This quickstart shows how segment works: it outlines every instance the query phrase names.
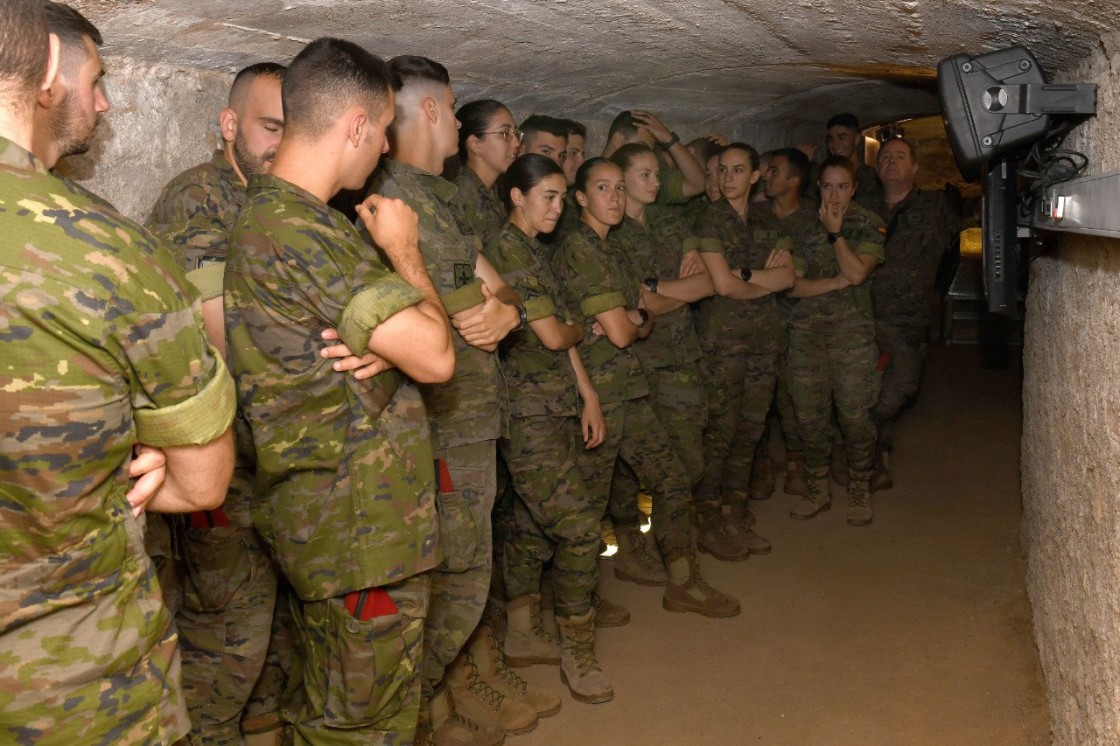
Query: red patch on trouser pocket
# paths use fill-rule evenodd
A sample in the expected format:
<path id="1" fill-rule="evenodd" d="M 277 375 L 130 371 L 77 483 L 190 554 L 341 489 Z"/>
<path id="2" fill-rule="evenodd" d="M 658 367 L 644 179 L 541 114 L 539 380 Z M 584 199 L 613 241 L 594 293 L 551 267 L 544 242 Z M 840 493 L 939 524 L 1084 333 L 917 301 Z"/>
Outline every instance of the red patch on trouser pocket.
<path id="1" fill-rule="evenodd" d="M 886 352 L 882 352 L 879 357 L 876 367 L 876 371 L 882 373 L 888 368 L 890 360 L 890 355 Z"/>
<path id="2" fill-rule="evenodd" d="M 447 464 L 443 459 L 436 459 L 434 463 L 438 492 L 443 494 L 450 493 L 455 491 Z"/>
<path id="3" fill-rule="evenodd" d="M 364 622 L 376 617 L 389 616 L 398 614 L 398 608 L 385 590 L 376 587 L 348 593 L 344 598 L 344 605 L 348 612 L 356 619 Z"/>
<path id="4" fill-rule="evenodd" d="M 196 511 L 189 514 L 189 525 L 191 528 L 202 529 L 221 527 L 226 527 L 230 525 L 228 517 L 220 507 L 215 509 L 207 511 Z"/>

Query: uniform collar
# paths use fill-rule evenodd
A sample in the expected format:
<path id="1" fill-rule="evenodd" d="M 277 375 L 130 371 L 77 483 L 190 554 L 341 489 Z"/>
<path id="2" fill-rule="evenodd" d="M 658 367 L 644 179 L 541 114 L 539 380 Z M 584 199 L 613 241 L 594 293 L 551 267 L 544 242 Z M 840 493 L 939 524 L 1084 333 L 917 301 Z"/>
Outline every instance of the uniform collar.
<path id="1" fill-rule="evenodd" d="M 211 162 L 220 175 L 223 179 L 238 187 L 243 187 L 240 178 L 225 154 L 224 150 L 219 149 L 215 152 Z"/>
<path id="2" fill-rule="evenodd" d="M 384 164 L 385 169 L 390 175 L 397 176 L 407 174 L 417 181 L 428 191 L 445 203 L 449 203 L 457 191 L 457 187 L 452 183 L 441 177 L 430 173 L 410 164 L 389 159 Z"/>
<path id="3" fill-rule="evenodd" d="M 44 163 L 28 150 L 0 135 L 0 163 L 27 170 L 32 170 L 41 174 L 48 174 L 49 172 Z"/>
<path id="4" fill-rule="evenodd" d="M 271 174 L 262 174 L 249 177 L 248 191 L 252 192 L 267 189 L 274 189 L 293 194 L 317 205 L 326 205 L 323 201 L 308 191 L 292 183 Z"/>

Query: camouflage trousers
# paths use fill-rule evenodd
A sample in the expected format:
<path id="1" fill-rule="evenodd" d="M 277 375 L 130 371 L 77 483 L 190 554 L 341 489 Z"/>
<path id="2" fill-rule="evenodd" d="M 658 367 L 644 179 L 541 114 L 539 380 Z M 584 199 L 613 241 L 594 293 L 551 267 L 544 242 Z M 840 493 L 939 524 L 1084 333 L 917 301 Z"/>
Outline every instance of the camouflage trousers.
<path id="1" fill-rule="evenodd" d="M 550 559 L 554 560 L 552 575 L 556 613 L 563 617 L 585 614 L 590 610 L 591 598 L 598 576 L 597 556 L 600 544 L 600 513 L 593 504 L 575 461 L 574 450 L 584 448 L 579 436 L 579 421 L 573 417 L 537 416 L 511 419 L 509 438 L 499 442 L 503 458 L 508 465 L 517 495 L 513 508 L 513 527 L 505 542 L 503 574 L 510 599 L 540 592 L 542 566 Z"/>
<path id="2" fill-rule="evenodd" d="M 893 444 L 893 427 L 899 415 L 906 405 L 917 395 L 921 381 L 928 345 L 929 327 L 924 325 L 876 323 L 875 338 L 879 352 L 890 357 L 883 377 L 878 399 L 871 412 L 872 418 L 877 428 L 877 448 L 890 451 Z"/>
<path id="3" fill-rule="evenodd" d="M 296 675 L 302 682 L 303 701 L 291 724 L 290 733 L 293 743 L 321 745 L 376 744 L 383 746 L 404 746 L 413 743 L 420 709 L 420 662 L 425 618 L 429 603 L 430 573 L 421 573 L 394 585 L 380 587 L 391 601 L 391 607 L 364 621 L 348 611 L 345 597 L 333 597 L 322 601 L 302 602 L 293 593 L 290 597 L 299 647 Z"/>
<path id="4" fill-rule="evenodd" d="M 872 324 L 795 326 L 791 329 L 788 361 L 791 373 L 791 390 L 808 469 L 820 469 L 829 466 L 833 435 L 832 408 L 835 403 L 836 420 L 844 439 L 850 468 L 854 470 L 871 469 L 876 437 L 870 414 L 879 391 L 879 374 L 876 369 L 878 353 L 874 340 Z"/>
<path id="5" fill-rule="evenodd" d="M 145 531 L 140 520 L 133 519 L 121 493 L 111 527 L 96 530 L 124 533 L 109 544 L 117 571 L 103 581 L 66 584 L 62 578 L 42 577 L 44 604 L 50 604 L 43 612 L 0 633 L 0 743 L 69 746 L 80 744 L 138 744 L 167 746 L 188 735 L 189 722 L 179 683 L 181 675 L 178 638 L 172 619 L 162 600 L 154 565 L 145 554 Z M 77 536 L 64 551 L 80 556 L 98 536 Z M 103 555 L 87 559 L 92 566 L 107 561 Z M 17 573 L 23 569 L 7 565 L 4 572 Z M 163 516 L 147 515 L 149 525 Z M 22 612 L 6 608 L 2 614 Z"/>
<path id="6" fill-rule="evenodd" d="M 788 340 L 786 348 L 780 356 L 778 380 L 775 391 L 774 400 L 786 450 L 791 451 L 803 451 L 803 446 L 798 427 L 798 423 L 791 393 L 792 376 L 788 360 Z"/>
<path id="7" fill-rule="evenodd" d="M 708 415 L 708 405 L 705 387 L 701 380 L 697 365 L 675 367 L 651 368 L 645 370 L 649 391 L 649 403 L 663 426 L 677 456 L 685 470 L 689 485 L 696 485 L 704 475 L 703 434 Z M 610 492 L 609 511 L 615 528 L 638 527 L 640 518 L 637 503 L 637 496 L 640 489 L 639 481 L 633 469 L 625 461 L 617 460 Z"/>
<path id="8" fill-rule="evenodd" d="M 641 483 L 649 488 L 652 499 L 652 528 L 663 558 L 690 551 L 694 548 L 688 513 L 690 487 L 685 470 L 673 448 L 672 442 L 646 397 L 606 404 L 603 409 L 606 426 L 605 442 L 592 450 L 576 449 L 576 462 L 595 507 L 595 514 L 601 517 L 606 512 L 616 460 L 621 460 L 631 467 Z"/>
<path id="9" fill-rule="evenodd" d="M 733 355 L 714 355 L 707 358 L 709 399 L 708 420 L 703 439 L 704 476 L 695 492 L 696 503 L 716 504 L 725 496 L 735 495 L 742 501 L 748 495 L 751 470 L 756 448 L 763 436 L 776 389 L 781 360 L 778 353 L 741 353 Z"/>
<path id="10" fill-rule="evenodd" d="M 423 686 L 425 695 L 430 695 L 443 677 L 446 667 L 451 664 L 478 625 L 487 600 L 492 570 L 492 536 L 491 517 L 496 491 L 496 441 L 488 440 L 483 442 L 433 450 L 442 467 L 437 471 L 440 544 L 443 558 L 439 567 L 432 573 L 430 606 L 425 629 L 423 665 Z"/>
<path id="11" fill-rule="evenodd" d="M 192 724 L 192 734 L 207 744 L 241 744 L 240 720 L 251 699 L 273 701 L 272 714 L 277 712 L 284 677 L 261 677 L 272 635 L 278 570 L 252 527 L 216 526 L 186 528 L 180 542 L 183 559 L 183 604 L 176 617 L 182 654 L 183 688 Z M 258 706 L 252 717 L 265 715 Z"/>

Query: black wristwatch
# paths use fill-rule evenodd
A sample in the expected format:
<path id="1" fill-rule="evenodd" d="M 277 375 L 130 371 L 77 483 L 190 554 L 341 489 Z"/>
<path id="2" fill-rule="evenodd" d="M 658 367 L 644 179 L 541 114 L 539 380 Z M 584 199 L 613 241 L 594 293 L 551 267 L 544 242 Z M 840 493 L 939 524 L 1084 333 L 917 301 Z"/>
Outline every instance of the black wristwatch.
<path id="1" fill-rule="evenodd" d="M 838 232 L 837 233 L 829 232 L 827 234 L 827 240 L 830 245 L 835 244 L 837 240 L 841 237 L 842 234 Z"/>
<path id="2" fill-rule="evenodd" d="M 746 282 L 750 281 L 753 274 L 752 270 L 748 267 L 740 268 L 740 275 L 742 280 Z"/>
<path id="3" fill-rule="evenodd" d="M 659 145 L 665 150 L 669 150 L 676 144 L 680 142 L 680 138 L 678 134 L 671 131 L 671 138 L 666 142 Z"/>
<path id="4" fill-rule="evenodd" d="M 657 293 L 658 284 L 659 282 L 658 278 L 652 277 L 650 278 L 646 278 L 643 282 L 646 288 L 652 293 Z"/>
<path id="5" fill-rule="evenodd" d="M 650 315 L 644 308 L 640 308 L 636 310 L 638 314 L 642 320 L 640 326 L 644 326 L 649 323 Z"/>
<path id="6" fill-rule="evenodd" d="M 517 304 L 516 306 L 519 316 L 519 324 L 514 331 L 519 331 L 524 330 L 528 325 L 527 310 L 524 304 Z"/>

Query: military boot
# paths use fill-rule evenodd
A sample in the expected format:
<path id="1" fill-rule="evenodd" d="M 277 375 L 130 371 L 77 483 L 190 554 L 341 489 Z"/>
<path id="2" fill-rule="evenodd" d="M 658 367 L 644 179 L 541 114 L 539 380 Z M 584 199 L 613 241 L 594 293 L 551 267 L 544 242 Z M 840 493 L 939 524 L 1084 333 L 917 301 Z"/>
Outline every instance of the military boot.
<path id="1" fill-rule="evenodd" d="M 730 515 L 725 515 L 718 505 L 706 503 L 696 505 L 697 514 L 698 534 L 696 542 L 699 550 L 709 554 L 717 559 L 725 561 L 743 561 L 749 558 L 750 552 L 743 541 L 743 533 L 729 519 Z"/>
<path id="2" fill-rule="evenodd" d="M 593 594 L 591 603 L 595 611 L 595 622 L 597 626 L 602 628 L 623 626 L 631 622 L 631 615 L 627 608 L 619 604 L 606 599 L 596 590 Z"/>
<path id="3" fill-rule="evenodd" d="M 282 742 L 283 727 L 278 713 L 269 713 L 269 714 L 243 719 L 240 724 L 245 746 L 280 746 Z"/>
<path id="4" fill-rule="evenodd" d="M 535 710 L 526 703 L 506 696 L 491 686 L 483 679 L 472 654 L 467 650 L 463 650 L 447 670 L 446 681 L 457 710 L 476 723 L 497 722 L 507 735 L 526 733 L 536 728 L 538 718 Z"/>
<path id="5" fill-rule="evenodd" d="M 691 612 L 710 617 L 723 618 L 739 615 L 741 608 L 738 600 L 713 588 L 701 577 L 696 555 L 691 552 L 682 552 L 667 558 L 670 581 L 663 595 L 662 603 L 664 610 L 681 613 Z"/>
<path id="6" fill-rule="evenodd" d="M 765 500 L 771 497 L 775 489 L 775 479 L 771 460 L 767 449 L 760 446 L 756 453 L 753 461 L 749 485 L 749 499 L 754 500 Z"/>
<path id="7" fill-rule="evenodd" d="M 559 696 L 550 691 L 533 686 L 527 682 L 508 666 L 499 645 L 490 628 L 486 626 L 480 626 L 471 637 L 467 647 L 484 681 L 493 688 L 509 698 L 525 703 L 535 711 L 538 717 L 548 717 L 557 714 L 561 707 L 561 700 Z"/>
<path id="8" fill-rule="evenodd" d="M 810 472 L 808 476 L 808 491 L 801 501 L 790 510 L 791 519 L 806 520 L 813 518 L 818 514 L 829 510 L 831 506 L 831 498 L 828 467 L 821 467 Z"/>
<path id="9" fill-rule="evenodd" d="M 803 451 L 787 451 L 786 462 L 786 472 L 783 489 L 785 494 L 797 496 L 806 496 L 808 491 Z"/>
<path id="10" fill-rule="evenodd" d="M 890 458 L 889 451 L 880 448 L 876 453 L 873 473 L 870 484 L 870 491 L 873 492 L 889 490 L 893 487 L 893 476 L 890 467 Z"/>
<path id="11" fill-rule="evenodd" d="M 834 441 L 832 445 L 830 467 L 832 479 L 842 486 L 847 486 L 849 482 L 849 469 L 845 447 L 843 441 Z"/>
<path id="12" fill-rule="evenodd" d="M 853 470 L 851 470 L 848 488 L 848 495 L 849 505 L 847 515 L 847 524 L 854 526 L 862 526 L 869 525 L 873 519 L 873 514 L 870 491 L 870 483 L 872 472 L 868 470 Z"/>
<path id="13" fill-rule="evenodd" d="M 557 619 L 561 631 L 562 647 L 561 678 L 568 687 L 574 699 L 587 703 L 602 703 L 613 699 L 613 687 L 599 665 L 594 647 L 595 611 L 594 608 L 585 614 L 566 618 L 561 617 Z"/>
<path id="14" fill-rule="evenodd" d="M 510 601 L 507 607 L 507 630 L 503 648 L 506 659 L 510 666 L 521 667 L 537 664 L 557 665 L 560 661 L 559 641 L 548 633 L 544 628 L 541 615 L 539 594 L 530 594 Z"/>
<path id="15" fill-rule="evenodd" d="M 427 707 L 427 717 L 422 716 L 415 743 L 433 746 L 500 746 L 505 740 L 506 732 L 495 722 L 483 724 L 475 722 L 458 711 L 446 686 L 437 689 Z"/>
<path id="16" fill-rule="evenodd" d="M 660 557 L 650 552 L 644 535 L 638 528 L 616 528 L 616 536 L 618 547 L 617 553 L 613 556 L 615 577 L 621 580 L 649 586 L 663 586 L 669 581 L 665 569 Z"/>
<path id="17" fill-rule="evenodd" d="M 753 530 L 755 519 L 747 504 L 743 502 L 734 502 L 729 505 L 724 504 L 725 519 L 729 521 L 738 531 L 742 541 L 751 554 L 761 555 L 770 553 L 773 549 L 770 541 Z"/>

